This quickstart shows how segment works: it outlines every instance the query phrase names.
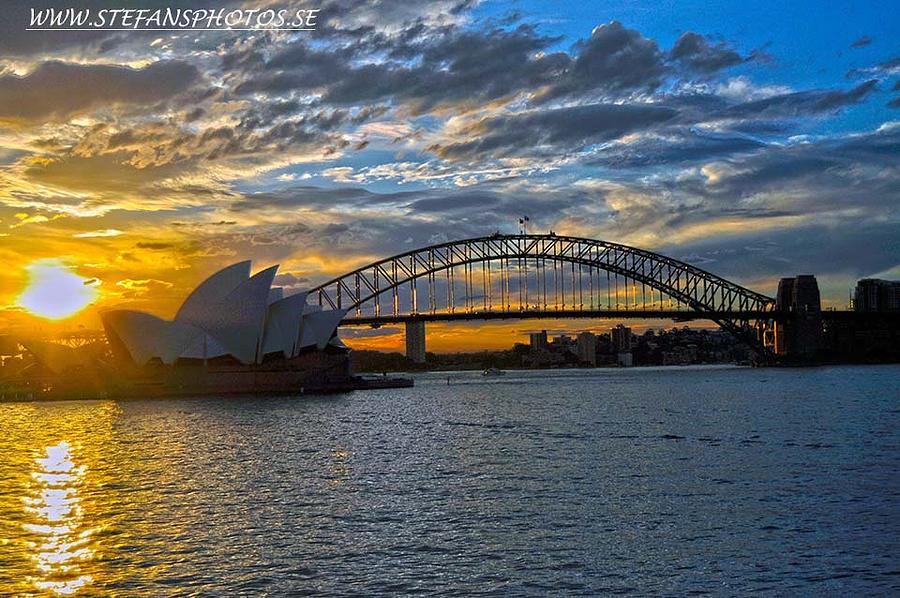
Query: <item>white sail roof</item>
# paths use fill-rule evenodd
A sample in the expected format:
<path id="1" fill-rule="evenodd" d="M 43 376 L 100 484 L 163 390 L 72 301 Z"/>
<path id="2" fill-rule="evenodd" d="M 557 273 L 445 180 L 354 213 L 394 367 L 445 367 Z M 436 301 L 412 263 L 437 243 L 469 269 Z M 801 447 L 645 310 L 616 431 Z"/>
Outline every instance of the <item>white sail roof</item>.
<path id="1" fill-rule="evenodd" d="M 179 309 L 174 320 L 200 326 L 208 319 L 210 309 L 221 301 L 225 297 L 250 277 L 251 261 L 248 260 L 231 265 L 213 274 L 192 291 Z"/>
<path id="2" fill-rule="evenodd" d="M 206 359 L 229 355 L 246 364 L 258 362 L 264 354 L 280 351 L 286 357 L 295 357 L 301 348 L 316 346 L 320 351 L 331 343 L 338 348 L 343 344 L 333 340 L 335 330 L 347 312 L 343 310 L 324 311 L 318 305 L 306 306 L 307 292 L 283 297 L 283 289 L 272 286 L 278 266 L 274 266 L 250 276 L 250 261 L 244 261 L 228 267 L 212 275 L 193 291 L 180 308 L 174 321 L 166 321 L 147 313 L 125 310 L 106 311 L 101 316 L 114 352 L 141 365 L 155 357 L 169 364 L 180 358 Z"/>
<path id="3" fill-rule="evenodd" d="M 159 358 L 163 363 L 170 364 L 180 357 L 195 338 L 204 334 L 198 328 L 182 322 L 171 322 L 143 312 L 127 310 L 115 310 L 102 313 L 101 318 L 107 331 L 111 329 L 124 346 L 132 360 L 141 366 L 154 357 Z"/>
<path id="4" fill-rule="evenodd" d="M 292 357 L 296 354 L 301 325 L 301 320 L 305 305 L 307 293 L 301 292 L 284 298 L 269 305 L 264 332 L 262 355 L 278 351 L 282 352 L 285 357 Z"/>
<path id="5" fill-rule="evenodd" d="M 210 359 L 227 355 L 228 353 L 215 338 L 201 331 L 184 350 L 180 356 L 185 358 L 202 359 Z"/>
<path id="6" fill-rule="evenodd" d="M 304 339 L 303 332 L 305 319 L 301 317 L 297 346 L 297 350 L 316 344 L 314 340 L 309 340 L 305 346 L 302 342 Z M 308 304 L 304 306 L 303 312 L 303 316 L 313 313 L 322 311 L 322 307 L 314 304 L 312 305 Z"/>
<path id="7" fill-rule="evenodd" d="M 225 350 L 243 363 L 256 363 L 258 350 L 261 346 L 264 325 L 268 304 L 269 290 L 278 268 L 277 265 L 257 273 L 242 283 L 225 297 L 207 307 L 207 311 L 197 325 L 219 341 Z"/>
<path id="8" fill-rule="evenodd" d="M 348 310 L 319 310 L 304 314 L 300 338 L 299 348 L 303 348 L 315 346 L 320 350 L 324 349 L 327 345 L 333 334 L 340 322 L 346 314 Z"/>

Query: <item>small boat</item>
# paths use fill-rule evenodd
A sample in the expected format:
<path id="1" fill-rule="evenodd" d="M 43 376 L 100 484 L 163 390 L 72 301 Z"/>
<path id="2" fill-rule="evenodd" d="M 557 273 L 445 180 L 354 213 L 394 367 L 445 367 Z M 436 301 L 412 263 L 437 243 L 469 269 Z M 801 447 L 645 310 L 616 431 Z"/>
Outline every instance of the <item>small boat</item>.
<path id="1" fill-rule="evenodd" d="M 495 367 L 491 367 L 486 369 L 482 372 L 482 376 L 501 376 L 506 375 L 506 372 Z"/>

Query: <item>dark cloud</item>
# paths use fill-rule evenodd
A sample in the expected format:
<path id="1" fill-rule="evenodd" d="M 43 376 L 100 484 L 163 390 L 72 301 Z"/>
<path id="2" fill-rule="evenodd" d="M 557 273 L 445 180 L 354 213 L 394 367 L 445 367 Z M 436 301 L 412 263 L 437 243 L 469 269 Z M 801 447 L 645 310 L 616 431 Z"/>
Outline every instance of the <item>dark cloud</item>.
<path id="1" fill-rule="evenodd" d="M 694 32 L 685 32 L 678 39 L 671 52 L 671 57 L 676 60 L 701 73 L 712 73 L 741 63 L 746 60 L 735 51 L 730 48 L 723 42 L 712 44 L 703 36 Z"/>
<path id="2" fill-rule="evenodd" d="M 873 41 L 871 37 L 867 35 L 863 35 L 855 40 L 850 45 L 851 48 L 858 48 L 870 45 Z"/>
<path id="3" fill-rule="evenodd" d="M 235 86 L 234 93 L 241 95 L 263 93 L 277 95 L 295 91 L 315 90 L 334 83 L 347 76 L 351 69 L 349 62 L 352 58 L 352 52 L 338 49 L 316 50 L 311 48 L 302 40 L 278 51 L 269 61 L 264 61 L 262 53 L 254 49 L 242 49 L 236 55 L 226 54 L 223 58 L 223 67 L 230 69 L 249 66 L 250 76 Z"/>
<path id="4" fill-rule="evenodd" d="M 561 83 L 561 88 L 602 89 L 608 90 L 653 89 L 658 83 L 663 71 L 659 49 L 654 41 L 643 37 L 639 32 L 623 27 L 619 22 L 614 22 L 596 27 L 592 32 L 591 37 L 577 45 L 577 57 L 569 75 L 570 81 Z"/>
<path id="5" fill-rule="evenodd" d="M 202 107 L 198 107 L 192 110 L 191 110 L 185 114 L 185 120 L 188 122 L 192 122 L 197 120 L 201 118 L 206 114 L 206 110 Z"/>
<path id="6" fill-rule="evenodd" d="M 896 158 L 900 153 L 900 127 L 888 125 L 875 131 L 867 133 L 827 139 L 816 143 L 805 144 L 801 146 L 811 153 L 818 152 L 836 156 L 843 156 L 849 159 L 858 161 L 861 165 L 876 166 L 882 166 L 897 169 L 898 165 Z"/>
<path id="7" fill-rule="evenodd" d="M 813 273 L 820 277 L 831 275 L 840 275 L 853 280 L 895 267 L 900 261 L 900 242 L 896 237 L 897 222 L 858 222 L 855 226 L 824 225 L 812 223 L 791 228 L 757 231 L 749 228 L 745 233 L 726 238 L 707 239 L 677 246 L 673 245 L 661 248 L 661 253 L 678 258 L 689 256 L 693 263 L 704 262 L 704 268 L 737 281 L 743 280 L 775 279 L 800 273 Z M 775 289 L 757 289 L 769 295 L 774 295 Z M 880 251 L 865 251 L 871 247 L 878 247 Z"/>
<path id="8" fill-rule="evenodd" d="M 848 78 L 859 76 L 890 76 L 900 74 L 900 56 L 898 56 L 882 62 L 870 67 L 851 69 L 847 74 Z"/>
<path id="9" fill-rule="evenodd" d="M 415 201 L 410 207 L 416 212 L 427 213 L 440 213 L 475 210 L 473 209 L 488 210 L 500 204 L 500 199 L 493 194 L 473 192 L 456 196 L 440 195 Z"/>
<path id="10" fill-rule="evenodd" d="M 451 19 L 470 9 L 476 4 L 476 0 L 433 0 L 429 2 L 410 2 L 406 0 L 326 0 L 319 5 L 322 9 L 318 31 L 330 35 L 353 39 L 370 36 L 378 32 L 379 28 L 401 32 L 420 24 L 435 25 Z"/>
<path id="11" fill-rule="evenodd" d="M 358 188 L 327 189 L 312 187 L 292 188 L 264 194 L 254 194 L 233 205 L 235 211 L 257 211 L 264 212 L 272 209 L 319 208 L 325 203 L 338 213 L 354 215 L 359 207 L 379 205 L 401 210 L 411 216 L 432 218 L 438 216 L 464 217 L 468 222 L 483 222 L 486 231 L 500 218 L 512 221 L 512 216 L 520 216 L 523 209 L 534 218 L 551 215 L 574 203 L 583 196 L 580 192 L 569 195 L 553 194 L 552 200 L 542 198 L 539 194 L 521 193 L 513 197 L 489 186 L 478 186 L 462 190 L 423 190 L 400 193 L 374 193 Z M 355 224 L 335 223 L 315 231 L 327 237 L 346 233 L 355 229 Z M 429 229 L 432 235 L 439 230 L 439 222 L 436 230 Z"/>
<path id="12" fill-rule="evenodd" d="M 639 32 L 624 27 L 617 21 L 595 27 L 590 37 L 577 43 L 575 47 L 576 56 L 564 74 L 542 94 L 543 100 L 564 96 L 596 92 L 615 95 L 635 91 L 652 91 L 660 85 L 665 71 L 665 67 L 662 54 L 654 41 L 643 37 Z"/>
<path id="13" fill-rule="evenodd" d="M 660 165 L 682 165 L 714 159 L 728 159 L 736 154 L 753 152 L 765 147 L 765 143 L 747 136 L 728 136 L 703 134 L 693 130 L 672 129 L 660 135 L 649 135 L 639 140 L 604 148 L 597 158 L 588 162 L 589 165 L 617 168 L 636 168 Z"/>
<path id="14" fill-rule="evenodd" d="M 54 159 L 31 165 L 27 173 L 46 182 L 57 182 L 83 189 L 87 188 L 106 189 L 139 188 L 143 184 L 177 175 L 207 162 L 264 160 L 270 156 L 287 152 L 317 154 L 337 151 L 350 143 L 337 129 L 375 111 L 352 111 L 319 109 L 293 115 L 286 119 L 263 113 L 264 119 L 247 112 L 239 123 L 204 127 L 202 121 L 189 127 L 177 122 L 121 120 L 122 125 L 98 124 L 85 131 L 76 145 L 57 145 Z"/>
<path id="15" fill-rule="evenodd" d="M 193 228 L 220 227 L 237 225 L 237 221 L 231 220 L 219 220 L 221 221 L 204 223 L 205 222 L 191 222 L 173 221 L 169 224 L 174 227 Z"/>
<path id="16" fill-rule="evenodd" d="M 337 48 L 325 50 L 312 49 L 302 40 L 276 53 L 235 88 L 237 94 L 259 93 L 284 94 L 299 91 L 322 90 L 326 102 L 345 105 L 393 99 L 409 102 L 420 112 L 445 103 L 467 101 L 488 101 L 551 83 L 569 63 L 569 57 L 561 53 L 537 54 L 559 39 L 539 36 L 531 26 L 522 25 L 512 30 L 458 31 L 429 39 L 428 43 L 406 46 L 417 59 L 412 67 L 409 60 L 353 65 L 361 47 Z"/>
<path id="17" fill-rule="evenodd" d="M 25 76 L 5 75 L 0 77 L 0 120 L 31 121 L 46 119 L 64 119 L 76 113 L 103 105 L 126 104 L 145 104 L 168 99 L 185 90 L 201 78 L 196 66 L 178 61 L 160 61 L 141 69 L 107 65 L 85 65 L 55 61 L 43 62 Z"/>
<path id="18" fill-rule="evenodd" d="M 285 189 L 265 194 L 254 194 L 234 204 L 233 211 L 244 213 L 251 211 L 263 217 L 277 211 L 283 214 L 300 213 L 304 210 L 319 211 L 326 205 L 331 213 L 343 221 L 321 226 L 310 226 L 300 240 L 285 233 L 291 225 L 265 225 L 252 227 L 253 232 L 271 238 L 286 255 L 295 250 L 299 241 L 308 252 L 321 252 L 333 255 L 391 255 L 398 252 L 398 239 L 411 246 L 423 246 L 445 239 L 448 230 L 453 230 L 453 237 L 479 236 L 493 233 L 503 223 L 513 224 L 523 213 L 527 213 L 535 226 L 548 226 L 567 214 L 575 215 L 596 192 L 578 189 L 508 192 L 499 187 L 481 185 L 459 190 L 423 190 L 394 194 L 381 194 L 353 188 L 327 189 L 310 187 Z M 379 206 L 390 208 L 384 215 L 376 215 L 373 210 L 361 211 L 360 207 Z M 231 240 L 238 237 L 229 233 Z"/>
<path id="19" fill-rule="evenodd" d="M 404 333 L 402 328 L 396 327 L 385 326 L 378 328 L 361 328 L 349 327 L 340 329 L 340 336 L 343 338 L 352 339 L 369 338 L 388 337 Z"/>
<path id="20" fill-rule="evenodd" d="M 813 106 L 813 110 L 818 111 L 827 111 L 857 103 L 874 90 L 879 81 L 874 79 L 865 82 L 847 91 L 831 91 L 824 94 Z"/>
<path id="21" fill-rule="evenodd" d="M 736 199 L 767 193 L 798 215 L 812 215 L 816 213 L 853 208 L 865 208 L 886 213 L 894 213 L 900 205 L 900 181 L 896 157 L 900 151 L 900 128 L 893 127 L 867 134 L 784 146 L 774 145 L 739 160 L 733 160 L 714 179 L 701 187 L 686 189 L 699 195 Z M 689 183 L 681 182 L 687 188 Z"/>
<path id="22" fill-rule="evenodd" d="M 178 245 L 174 243 L 160 242 L 139 242 L 135 244 L 135 247 L 139 249 L 150 250 L 155 250 L 159 251 L 163 250 L 172 249 Z"/>
<path id="23" fill-rule="evenodd" d="M 283 272 L 276 275 L 273 284 L 280 287 L 295 288 L 304 287 L 309 284 L 310 280 L 308 278 L 288 272 Z"/>
<path id="24" fill-rule="evenodd" d="M 891 108 L 900 108 L 900 97 L 898 97 L 891 100 L 887 103 L 887 106 Z"/>
<path id="25" fill-rule="evenodd" d="M 608 200 L 609 222 L 597 221 L 597 231 L 611 230 L 622 239 L 652 231 L 660 239 L 683 237 L 680 231 L 690 231 L 689 239 L 700 235 L 710 239 L 710 246 L 730 237 L 742 239 L 747 244 L 751 238 L 765 239 L 776 232 L 789 236 L 791 231 L 812 227 L 828 227 L 834 237 L 849 235 L 856 226 L 897 227 L 900 220 L 900 180 L 896 156 L 900 149 L 900 128 L 888 127 L 873 133 L 795 143 L 788 145 L 774 144 L 704 163 L 703 168 L 661 170 L 653 176 L 623 177 L 620 183 L 605 182 L 600 188 Z M 862 267 L 868 260 L 869 248 L 876 246 L 861 242 L 844 257 Z M 812 244 L 808 252 L 823 255 L 833 238 L 821 236 L 808 241 Z M 756 253 L 750 259 L 744 251 L 738 259 L 746 259 L 762 271 L 774 272 L 770 265 L 760 265 Z M 677 255 L 678 242 L 673 242 L 664 253 Z M 727 228 L 719 229 L 719 222 L 725 223 Z"/>
<path id="26" fill-rule="evenodd" d="M 729 130 L 736 134 L 743 134 L 766 137 L 787 135 L 794 130 L 796 125 L 791 120 L 777 118 L 775 119 L 767 119 L 752 119 L 733 121 L 729 124 Z"/>
<path id="27" fill-rule="evenodd" d="M 237 94 L 257 94 L 286 95 L 298 92 L 320 91 L 328 104 L 353 105 L 384 101 L 403 102 L 419 113 L 450 104 L 483 103 L 524 93 L 534 94 L 539 101 L 587 94 L 616 96 L 637 91 L 651 91 L 660 85 L 666 72 L 665 61 L 655 42 L 615 21 L 595 28 L 590 37 L 573 46 L 573 54 L 546 51 L 560 39 L 541 35 L 531 26 L 523 23 L 513 28 L 460 29 L 449 27 L 428 27 L 421 23 L 406 31 L 398 38 L 364 37 L 350 45 L 324 48 L 312 48 L 301 39 L 265 58 L 261 51 L 253 47 L 243 48 L 223 59 L 224 66 L 245 68 L 246 76 L 234 87 Z M 360 64 L 359 57 L 385 51 L 392 59 Z"/>
<path id="28" fill-rule="evenodd" d="M 415 194 L 411 192 L 384 194 L 377 194 L 361 188 L 324 188 L 308 186 L 293 186 L 275 191 L 254 193 L 244 196 L 230 205 L 230 209 L 236 212 L 242 212 L 271 209 L 280 209 L 306 207 L 323 208 L 333 206 L 350 209 L 375 205 L 404 204 L 414 199 Z"/>
<path id="29" fill-rule="evenodd" d="M 678 112 L 672 108 L 651 104 L 594 104 L 581 106 L 524 112 L 483 119 L 466 131 L 471 140 L 435 146 L 429 148 L 444 159 L 459 160 L 473 159 L 486 156 L 497 157 L 516 155 L 537 155 L 548 154 L 559 155 L 567 151 L 578 150 L 589 144 L 614 139 L 632 131 L 648 129 L 677 117 Z"/>
<path id="30" fill-rule="evenodd" d="M 723 116 L 745 118 L 769 118 L 800 117 L 812 114 L 833 111 L 846 106 L 858 103 L 874 90 L 879 81 L 874 79 L 865 82 L 847 91 L 839 90 L 820 90 L 804 91 L 778 95 L 759 100 L 742 103 L 727 109 L 722 114 Z"/>

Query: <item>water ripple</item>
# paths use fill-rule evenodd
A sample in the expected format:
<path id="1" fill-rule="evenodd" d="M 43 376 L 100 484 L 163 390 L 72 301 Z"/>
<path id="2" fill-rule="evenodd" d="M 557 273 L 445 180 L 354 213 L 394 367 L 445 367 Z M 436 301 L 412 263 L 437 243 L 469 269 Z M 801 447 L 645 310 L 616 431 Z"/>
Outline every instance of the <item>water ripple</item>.
<path id="1" fill-rule="evenodd" d="M 887 595 L 900 593 L 900 485 L 899 367 L 780 370 L 694 368 L 577 372 L 511 373 L 502 384 L 488 384 L 477 374 L 453 373 L 460 383 L 446 386 L 446 373 L 420 376 L 417 388 L 298 400 L 287 398 L 0 405 L 0 559 L 0 594 L 29 596 L 294 595 L 420 595 L 471 596 L 660 594 L 673 595 Z"/>

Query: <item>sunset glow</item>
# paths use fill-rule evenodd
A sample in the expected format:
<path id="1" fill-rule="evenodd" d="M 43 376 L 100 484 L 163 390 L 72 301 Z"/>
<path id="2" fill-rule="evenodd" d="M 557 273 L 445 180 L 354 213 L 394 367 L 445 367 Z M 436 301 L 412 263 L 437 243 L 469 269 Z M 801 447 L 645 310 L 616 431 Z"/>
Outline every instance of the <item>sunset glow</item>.
<path id="1" fill-rule="evenodd" d="M 70 317 L 82 310 L 96 299 L 98 294 L 94 281 L 85 279 L 77 275 L 67 266 L 56 260 L 46 260 L 32 263 L 27 268 L 29 276 L 28 286 L 18 299 L 18 304 L 33 314 L 48 319 L 57 320 Z"/>
<path id="2" fill-rule="evenodd" d="M 3 2 L 0 48 L 0 597 L 89 598 L 96 596 L 395 595 L 898 595 L 900 441 L 900 2 L 583 0 L 280 0 L 76 1 Z"/>
<path id="3" fill-rule="evenodd" d="M 380 259 L 445 241 L 516 232 L 519 218 L 530 217 L 528 230 L 612 241 L 646 249 L 695 265 L 757 292 L 772 295 L 780 277 L 815 272 L 825 305 L 846 309 L 849 291 L 861 278 L 894 278 L 900 268 L 896 251 L 869 251 L 869 247 L 896 248 L 898 213 L 895 151 L 900 129 L 893 15 L 886 3 L 856 7 L 859 31 L 848 31 L 838 8 L 810 10 L 808 26 L 787 32 L 774 10 L 722 21 L 708 16 L 706 8 L 661 4 L 652 11 L 621 3 L 579 3 L 567 20 L 546 19 L 546 6 L 529 0 L 508 15 L 503 3 L 350 3 L 339 11 L 323 5 L 314 29 L 288 34 L 239 31 L 159 32 L 148 42 L 145 35 L 93 29 L 72 36 L 28 30 L 30 6 L 12 2 L 0 26 L 0 260 L 0 335 L 78 326 L 100 330 L 99 309 L 137 309 L 170 319 L 191 289 L 213 272 L 239 260 L 281 265 L 275 284 L 294 294 Z M 503 338 L 510 327 L 484 328 L 464 322 L 432 328 L 435 350 L 466 350 L 510 345 L 527 337 Z M 400 347 L 402 335 L 381 333 L 349 339 L 358 347 Z M 578 330 L 588 323 L 547 322 L 540 328 Z M 685 13 L 702 16 L 673 30 Z"/>

